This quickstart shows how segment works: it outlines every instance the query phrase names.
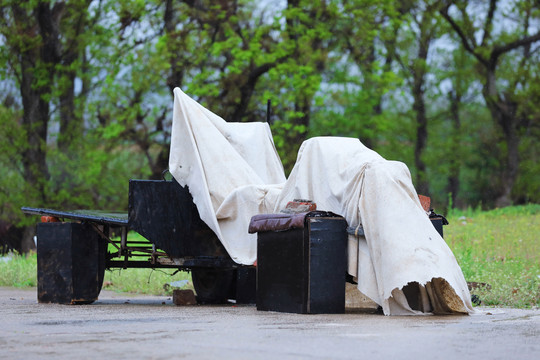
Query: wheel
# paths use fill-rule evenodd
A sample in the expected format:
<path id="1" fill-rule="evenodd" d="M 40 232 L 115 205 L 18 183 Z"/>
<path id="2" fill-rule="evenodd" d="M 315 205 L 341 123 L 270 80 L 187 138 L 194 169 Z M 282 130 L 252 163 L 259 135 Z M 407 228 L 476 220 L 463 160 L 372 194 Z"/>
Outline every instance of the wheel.
<path id="1" fill-rule="evenodd" d="M 108 247 L 108 243 L 103 239 L 99 239 L 98 246 L 98 269 L 97 278 L 98 276 L 97 284 L 98 288 L 97 291 L 98 297 L 102 288 L 104 280 L 106 267 L 106 256 Z"/>
<path id="2" fill-rule="evenodd" d="M 197 297 L 197 302 L 201 304 L 218 304 L 227 302 L 233 292 L 235 274 L 235 270 L 229 269 L 201 268 L 196 268 L 192 270 L 192 278 L 193 284 Z"/>
<path id="3" fill-rule="evenodd" d="M 95 288 L 95 297 L 90 299 L 78 300 L 72 300 L 72 304 L 79 305 L 84 305 L 91 304 L 97 300 L 102 289 L 105 274 L 106 262 L 106 256 L 108 244 L 106 241 L 98 237 L 96 238 L 97 244 L 94 250 L 98 250 L 89 256 L 89 260 L 93 262 L 94 261 L 98 264 L 95 268 L 96 283 L 92 282 L 88 284 L 88 288 Z"/>

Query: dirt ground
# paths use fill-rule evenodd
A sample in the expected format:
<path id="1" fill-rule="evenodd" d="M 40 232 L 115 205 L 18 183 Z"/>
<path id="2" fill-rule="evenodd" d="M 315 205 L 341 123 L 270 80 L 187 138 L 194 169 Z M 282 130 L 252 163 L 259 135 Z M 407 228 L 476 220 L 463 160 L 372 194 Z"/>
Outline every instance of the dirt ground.
<path id="1" fill-rule="evenodd" d="M 382 315 L 357 311 L 339 315 L 307 315 L 257 311 L 255 306 L 222 305 L 218 306 L 175 306 L 170 297 L 134 296 L 103 291 L 98 301 L 91 305 L 63 305 L 37 304 L 35 289 L 0 288 L 0 359 L 172 359 L 326 359 L 381 358 L 404 359 L 537 359 L 540 352 L 540 310 L 499 309 L 481 308 L 482 315 L 462 316 L 386 317 Z"/>

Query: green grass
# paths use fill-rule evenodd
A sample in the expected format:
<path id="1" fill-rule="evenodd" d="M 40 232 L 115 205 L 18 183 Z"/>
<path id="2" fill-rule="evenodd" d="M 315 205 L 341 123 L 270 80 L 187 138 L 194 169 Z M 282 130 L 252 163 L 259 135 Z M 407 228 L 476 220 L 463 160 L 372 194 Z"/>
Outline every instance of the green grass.
<path id="1" fill-rule="evenodd" d="M 126 292 L 157 295 L 171 295 L 173 290 L 177 287 L 171 287 L 169 283 L 177 281 L 187 280 L 189 282 L 181 289 L 193 289 L 191 281 L 191 274 L 187 272 L 174 269 L 154 269 L 132 268 L 126 269 L 115 269 L 105 272 L 104 283 L 103 288 L 109 290 L 120 292 Z M 128 236 L 131 241 L 148 241 L 136 232 L 130 232 Z M 114 253 L 116 249 L 111 245 L 109 245 L 109 251 Z M 136 259 L 141 261 L 141 258 Z"/>
<path id="2" fill-rule="evenodd" d="M 193 289 L 191 282 L 191 274 L 186 272 L 178 272 L 174 269 L 116 269 L 105 272 L 103 289 L 119 292 L 126 292 L 157 295 L 171 295 L 173 290 L 177 288 L 188 289 Z M 12 255 L 9 256 L 9 261 L 0 261 L 0 286 L 25 287 L 32 287 L 37 286 L 37 258 L 35 253 L 26 256 Z M 179 287 L 171 287 L 169 283 L 186 279 L 188 282 L 185 286 Z"/>
<path id="3" fill-rule="evenodd" d="M 452 210 L 448 217 L 450 225 L 444 227 L 445 239 L 457 258 L 467 281 L 487 284 L 488 287 L 474 289 L 472 293 L 479 296 L 483 305 L 523 308 L 540 307 L 540 205 L 528 205 L 511 207 L 489 211 L 469 210 L 464 211 Z M 173 289 L 164 284 L 180 280 L 189 280 L 189 284 L 182 288 L 192 288 L 190 273 L 179 272 L 172 276 L 173 270 L 125 269 L 105 272 L 104 289 L 120 292 L 128 292 L 161 295 L 170 295 Z M 25 256 L 15 256 L 9 261 L 0 261 L 0 286 L 10 286 L 21 287 L 36 286 L 36 254 Z"/>
<path id="4" fill-rule="evenodd" d="M 187 272 L 174 269 L 156 269 L 130 268 L 128 269 L 115 269 L 106 271 L 104 278 L 103 289 L 111 290 L 117 292 L 125 292 L 156 295 L 172 295 L 173 290 L 177 288 L 186 289 L 193 289 L 191 281 L 191 274 Z M 24 256 L 11 254 L 0 261 L 0 286 L 27 287 L 37 286 L 37 257 L 35 253 Z M 129 239 L 133 241 L 143 241 L 146 239 L 134 232 L 129 233 Z M 175 287 L 170 285 L 170 283 L 187 279 L 188 283 L 181 287 Z M 110 244 L 109 251 L 114 252 L 115 248 Z"/>
<path id="5" fill-rule="evenodd" d="M 0 260 L 0 286 L 25 287 L 30 287 L 37 286 L 37 258 L 35 253 L 26 256 L 22 256 L 10 254 Z"/>
<path id="6" fill-rule="evenodd" d="M 470 210 L 463 212 L 453 210 L 449 217 L 450 225 L 445 227 L 445 239 L 455 255 L 463 271 L 466 280 L 470 282 L 485 283 L 486 286 L 473 289 L 472 293 L 479 296 L 483 305 L 527 308 L 540 306 L 540 205 L 528 205 L 511 207 L 484 212 Z"/>
<path id="7" fill-rule="evenodd" d="M 106 271 L 103 288 L 109 290 L 120 292 L 125 292 L 146 294 L 159 295 L 171 295 L 175 288 L 169 285 L 170 282 L 185 280 L 189 281 L 186 285 L 178 288 L 187 289 L 193 289 L 191 282 L 191 274 L 186 272 L 178 272 L 174 274 L 176 270 L 172 269 L 114 269 L 116 270 Z"/>

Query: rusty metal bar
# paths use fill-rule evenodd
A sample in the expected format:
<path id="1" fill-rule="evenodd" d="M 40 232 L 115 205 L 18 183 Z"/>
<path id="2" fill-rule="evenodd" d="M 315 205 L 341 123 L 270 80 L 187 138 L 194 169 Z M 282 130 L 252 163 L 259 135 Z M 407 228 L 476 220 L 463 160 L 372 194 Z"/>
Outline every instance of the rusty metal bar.
<path id="1" fill-rule="evenodd" d="M 98 234 L 100 237 L 106 241 L 111 244 L 118 250 L 120 249 L 104 232 L 99 229 L 99 226 L 95 223 L 89 222 L 89 223 Z M 123 229 L 125 229 L 124 227 Z"/>

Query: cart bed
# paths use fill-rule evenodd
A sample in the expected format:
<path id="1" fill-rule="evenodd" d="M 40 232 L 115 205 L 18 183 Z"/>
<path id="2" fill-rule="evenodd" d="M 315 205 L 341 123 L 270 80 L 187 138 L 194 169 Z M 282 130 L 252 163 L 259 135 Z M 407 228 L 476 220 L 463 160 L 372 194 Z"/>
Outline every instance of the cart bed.
<path id="1" fill-rule="evenodd" d="M 24 213 L 32 215 L 50 216 L 62 219 L 70 219 L 84 221 L 89 221 L 100 224 L 105 225 L 128 226 L 128 216 L 127 212 L 116 212 L 96 210 L 69 210 L 69 211 L 26 207 L 21 209 Z"/>

